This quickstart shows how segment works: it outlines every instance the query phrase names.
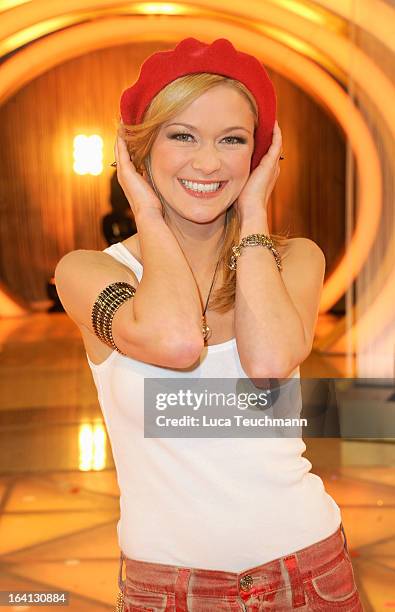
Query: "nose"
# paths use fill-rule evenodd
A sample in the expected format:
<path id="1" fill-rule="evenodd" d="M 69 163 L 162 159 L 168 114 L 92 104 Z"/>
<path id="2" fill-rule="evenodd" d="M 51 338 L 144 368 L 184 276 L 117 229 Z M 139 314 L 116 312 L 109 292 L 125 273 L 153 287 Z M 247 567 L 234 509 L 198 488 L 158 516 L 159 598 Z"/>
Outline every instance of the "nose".
<path id="1" fill-rule="evenodd" d="M 199 170 L 205 174 L 209 174 L 217 171 L 221 166 L 221 161 L 219 152 L 216 149 L 214 145 L 206 144 L 208 145 L 203 146 L 196 151 L 192 162 L 192 166 L 194 170 Z"/>

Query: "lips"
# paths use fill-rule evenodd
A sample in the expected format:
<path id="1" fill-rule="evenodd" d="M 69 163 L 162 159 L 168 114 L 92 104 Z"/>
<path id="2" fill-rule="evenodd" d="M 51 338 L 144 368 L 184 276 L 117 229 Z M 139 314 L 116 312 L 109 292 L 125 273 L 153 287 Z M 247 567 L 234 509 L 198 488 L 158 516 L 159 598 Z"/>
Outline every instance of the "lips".
<path id="1" fill-rule="evenodd" d="M 198 191 L 190 189 L 185 185 L 181 182 L 181 178 L 177 180 L 185 192 L 193 197 L 198 198 L 212 198 L 216 196 L 221 193 L 228 181 L 207 181 L 202 180 L 198 181 L 190 181 L 203 184 L 208 185 L 215 183 L 221 183 L 220 187 L 214 191 Z M 189 181 L 191 179 L 182 179 Z"/>
<path id="2" fill-rule="evenodd" d="M 219 179 L 215 180 L 211 179 L 212 180 L 201 180 L 203 179 L 197 180 L 181 177 L 177 180 L 182 181 L 186 181 L 194 183 L 198 183 L 208 185 L 215 183 L 227 182 L 228 181 L 223 181 Z"/>

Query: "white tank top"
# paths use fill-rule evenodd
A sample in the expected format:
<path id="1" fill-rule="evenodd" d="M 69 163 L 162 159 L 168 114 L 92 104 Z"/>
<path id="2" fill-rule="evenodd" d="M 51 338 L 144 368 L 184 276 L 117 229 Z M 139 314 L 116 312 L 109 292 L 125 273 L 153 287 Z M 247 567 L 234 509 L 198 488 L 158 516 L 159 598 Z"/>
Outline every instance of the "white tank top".
<path id="1" fill-rule="evenodd" d="M 98 396 L 112 449 L 120 491 L 120 519 L 117 526 L 119 547 L 127 557 L 143 561 L 236 572 L 267 562 L 310 545 L 333 534 L 341 523 L 340 508 L 326 492 L 321 479 L 310 472 L 312 464 L 302 455 L 307 448 L 301 438 L 144 438 L 144 379 L 165 377 L 248 378 L 241 365 L 235 338 L 221 344 L 205 347 L 197 367 L 186 372 L 148 364 L 113 351 L 103 363 L 97 365 L 88 360 L 98 392 Z M 103 250 L 132 269 L 140 282 L 144 268 L 122 244 L 118 243 Z M 298 367 L 291 378 L 300 377 Z"/>

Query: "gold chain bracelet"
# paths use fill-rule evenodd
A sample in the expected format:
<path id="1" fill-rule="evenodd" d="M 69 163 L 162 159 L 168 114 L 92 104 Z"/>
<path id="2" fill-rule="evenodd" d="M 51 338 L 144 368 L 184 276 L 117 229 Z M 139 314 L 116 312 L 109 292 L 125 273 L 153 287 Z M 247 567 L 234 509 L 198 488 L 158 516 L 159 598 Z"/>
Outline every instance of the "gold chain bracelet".
<path id="1" fill-rule="evenodd" d="M 279 252 L 276 250 L 275 245 L 272 239 L 268 236 L 264 234 L 250 234 L 242 239 L 239 244 L 232 247 L 233 254 L 230 259 L 229 263 L 229 267 L 232 271 L 237 269 L 237 260 L 239 256 L 240 258 L 242 248 L 249 246 L 264 246 L 272 251 L 273 255 L 275 259 L 278 270 L 282 271 L 281 258 Z"/>

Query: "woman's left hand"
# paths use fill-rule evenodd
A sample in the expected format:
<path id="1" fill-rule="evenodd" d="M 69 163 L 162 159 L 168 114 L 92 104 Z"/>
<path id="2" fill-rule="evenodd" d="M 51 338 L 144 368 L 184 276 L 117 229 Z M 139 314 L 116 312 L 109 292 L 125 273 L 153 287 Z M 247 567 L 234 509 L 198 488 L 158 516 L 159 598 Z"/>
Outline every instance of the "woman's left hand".
<path id="1" fill-rule="evenodd" d="M 248 218 L 253 217 L 262 212 L 266 213 L 269 199 L 274 187 L 280 172 L 279 161 L 282 149 L 282 138 L 280 128 L 276 119 L 274 126 L 272 143 L 268 151 L 262 158 L 258 166 L 252 171 L 235 204 L 238 216 L 240 221 Z"/>

